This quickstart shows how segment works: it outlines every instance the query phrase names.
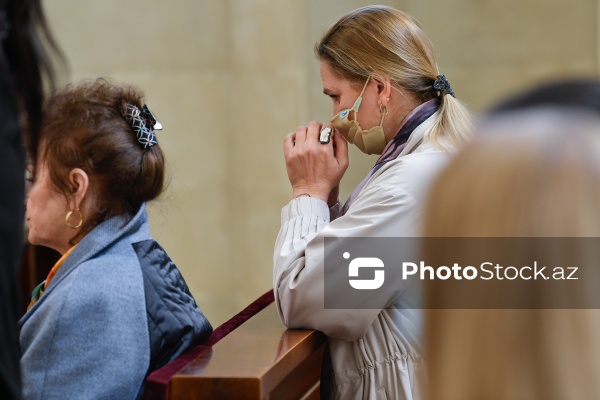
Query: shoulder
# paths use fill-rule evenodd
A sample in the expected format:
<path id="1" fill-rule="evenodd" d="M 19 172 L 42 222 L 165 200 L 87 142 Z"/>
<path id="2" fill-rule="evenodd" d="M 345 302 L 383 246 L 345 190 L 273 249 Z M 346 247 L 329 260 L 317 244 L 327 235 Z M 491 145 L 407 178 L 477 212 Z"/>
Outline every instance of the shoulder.
<path id="1" fill-rule="evenodd" d="M 392 174 L 397 178 L 400 173 L 406 173 L 410 172 L 418 177 L 424 176 L 432 171 L 435 172 L 442 168 L 450 159 L 450 154 L 439 149 L 427 142 L 422 142 L 414 151 L 409 154 L 401 156 L 389 162 L 377 172 L 380 174 L 386 174 L 388 179 L 393 180 Z"/>
<path id="2" fill-rule="evenodd" d="M 56 319 L 61 321 L 61 325 L 75 323 L 81 318 L 92 323 L 105 323 L 111 320 L 111 324 L 120 321 L 145 321 L 145 307 L 143 279 L 139 264 L 133 257 L 121 255 L 101 255 L 87 260 L 77 265 L 66 275 L 56 282 L 54 286 L 42 296 L 40 307 L 50 307 L 54 310 Z"/>
<path id="3" fill-rule="evenodd" d="M 143 280 L 139 265 L 129 257 L 117 256 L 107 256 L 90 259 L 80 264 L 59 286 L 53 296 L 62 297 L 64 304 L 61 311 L 63 321 L 84 317 L 98 323 L 125 321 L 130 325 L 135 320 L 140 323 L 145 322 L 145 308 Z"/>
<path id="4" fill-rule="evenodd" d="M 385 164 L 369 181 L 368 186 L 388 186 L 409 193 L 419 202 L 424 201 L 427 194 L 427 190 L 432 182 L 439 173 L 450 160 L 450 155 L 436 148 L 431 144 L 424 142 L 412 153 L 402 156 Z"/>
<path id="5" fill-rule="evenodd" d="M 73 274 L 73 283 L 79 285 L 91 282 L 95 282 L 94 287 L 89 289 L 92 292 L 100 294 L 109 289 L 109 293 L 118 290 L 126 290 L 129 288 L 140 287 L 142 280 L 142 276 L 140 268 L 140 264 L 132 251 L 132 255 L 119 255 L 115 254 L 98 256 L 83 262 L 74 269 Z"/>

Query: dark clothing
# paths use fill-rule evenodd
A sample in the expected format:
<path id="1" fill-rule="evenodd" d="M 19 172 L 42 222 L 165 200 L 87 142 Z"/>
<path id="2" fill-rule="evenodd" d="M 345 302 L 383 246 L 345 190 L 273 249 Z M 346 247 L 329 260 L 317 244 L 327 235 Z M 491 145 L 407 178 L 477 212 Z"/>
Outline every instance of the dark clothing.
<path id="1" fill-rule="evenodd" d="M 7 79 L 7 75 L 4 70 L 0 68 L 0 399 L 21 399 L 20 391 L 19 354 L 17 331 L 17 324 L 19 309 L 18 272 L 24 239 L 24 202 L 25 158 L 18 121 L 18 112 Z"/>
<path id="2" fill-rule="evenodd" d="M 144 241 L 132 244 L 134 249 L 137 254 L 143 273 L 150 342 L 150 362 L 149 373 L 172 361 L 184 352 L 199 344 L 208 338 L 212 332 L 212 326 L 199 310 L 179 270 L 161 246 L 153 238 Z"/>

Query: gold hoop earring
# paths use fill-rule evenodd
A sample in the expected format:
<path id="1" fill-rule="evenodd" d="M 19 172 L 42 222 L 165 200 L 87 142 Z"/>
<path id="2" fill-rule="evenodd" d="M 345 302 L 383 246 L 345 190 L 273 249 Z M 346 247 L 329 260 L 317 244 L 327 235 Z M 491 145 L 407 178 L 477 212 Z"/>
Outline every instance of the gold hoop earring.
<path id="1" fill-rule="evenodd" d="M 379 109 L 380 113 L 382 116 L 382 117 L 386 115 L 387 115 L 387 107 L 382 105 L 381 101 L 379 104 Z"/>
<path id="2" fill-rule="evenodd" d="M 79 217 L 79 221 L 77 225 L 73 225 L 70 223 L 70 219 L 73 214 L 73 211 L 69 211 L 66 215 L 65 220 L 67 226 L 72 229 L 77 229 L 81 227 L 83 223 L 83 216 L 80 210 L 78 209 L 74 212 L 77 213 Z"/>

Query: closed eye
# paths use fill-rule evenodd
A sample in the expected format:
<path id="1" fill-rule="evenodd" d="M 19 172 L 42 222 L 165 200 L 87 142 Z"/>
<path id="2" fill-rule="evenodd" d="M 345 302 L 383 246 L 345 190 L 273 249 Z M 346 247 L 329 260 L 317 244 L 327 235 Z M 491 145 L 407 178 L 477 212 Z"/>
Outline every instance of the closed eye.
<path id="1" fill-rule="evenodd" d="M 329 97 L 330 97 L 333 102 L 338 102 L 340 98 L 340 95 L 336 94 L 331 90 L 327 88 L 326 87 L 323 91 L 323 93 Z"/>

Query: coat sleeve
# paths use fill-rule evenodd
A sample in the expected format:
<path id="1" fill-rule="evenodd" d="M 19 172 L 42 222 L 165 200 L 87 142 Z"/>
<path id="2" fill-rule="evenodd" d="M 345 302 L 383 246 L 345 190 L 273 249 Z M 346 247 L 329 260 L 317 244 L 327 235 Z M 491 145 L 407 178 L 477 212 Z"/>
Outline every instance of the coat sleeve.
<path id="1" fill-rule="evenodd" d="M 382 237 L 415 236 L 418 230 L 420 208 L 417 202 L 407 191 L 395 186 L 382 183 L 365 187 L 356 199 L 348 213 L 330 222 L 330 211 L 323 200 L 306 197 L 300 197 L 291 201 L 282 211 L 282 225 L 277 238 L 274 253 L 274 290 L 277 308 L 284 324 L 290 328 L 307 328 L 319 330 L 332 337 L 351 341 L 361 339 L 382 309 L 327 309 L 324 304 L 324 237 Z M 327 290 L 337 290 L 328 284 Z"/>
<path id="2" fill-rule="evenodd" d="M 111 274 L 105 262 L 91 261 L 81 265 L 73 273 L 77 275 L 71 284 L 55 322 L 47 328 L 55 330 L 51 334 L 52 340 L 46 343 L 47 349 L 45 365 L 37 365 L 42 376 L 41 398 L 81 399 L 85 398 L 120 399 L 135 399 L 139 393 L 149 366 L 149 342 L 143 295 L 140 277 L 128 273 Z M 116 265 L 119 260 L 113 260 Z"/>

